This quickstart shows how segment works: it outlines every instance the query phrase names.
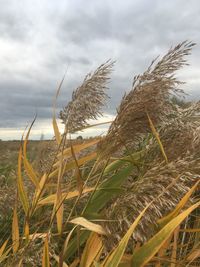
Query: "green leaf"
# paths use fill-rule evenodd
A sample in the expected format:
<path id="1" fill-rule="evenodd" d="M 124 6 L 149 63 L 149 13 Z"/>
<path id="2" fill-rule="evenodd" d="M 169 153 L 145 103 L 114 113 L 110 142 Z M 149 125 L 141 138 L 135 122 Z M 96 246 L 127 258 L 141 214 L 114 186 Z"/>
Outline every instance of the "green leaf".
<path id="1" fill-rule="evenodd" d="M 88 204 L 83 214 L 81 215 L 88 219 L 96 213 L 102 208 L 103 208 L 110 199 L 121 192 L 117 189 L 115 188 L 119 188 L 131 173 L 135 167 L 133 164 L 129 163 L 125 168 L 121 170 L 116 174 L 112 176 L 107 180 L 101 183 L 95 192 Z M 77 241 L 75 237 L 74 239 L 70 241 L 68 248 L 65 255 L 64 256 L 66 260 L 70 257 L 73 256 L 76 251 L 77 247 Z M 80 234 L 80 245 L 84 244 L 87 239 L 89 235 L 89 232 L 85 231 Z"/>
<path id="2" fill-rule="evenodd" d="M 143 151 L 139 151 L 139 152 L 132 153 L 132 154 L 119 159 L 115 160 L 111 163 L 105 168 L 104 175 L 110 173 L 108 172 L 112 172 L 118 170 L 118 169 L 126 164 L 128 163 L 126 162 L 132 162 L 132 163 L 136 162 L 142 157 L 143 153 Z"/>
<path id="3" fill-rule="evenodd" d="M 111 177 L 107 180 L 101 183 L 91 198 L 87 206 L 84 211 L 84 214 L 88 214 L 92 213 L 97 212 L 104 207 L 109 200 L 117 193 L 115 189 L 113 191 L 113 188 L 119 188 L 126 179 L 131 173 L 135 167 L 130 163 L 125 168 L 121 170 L 116 174 Z"/>

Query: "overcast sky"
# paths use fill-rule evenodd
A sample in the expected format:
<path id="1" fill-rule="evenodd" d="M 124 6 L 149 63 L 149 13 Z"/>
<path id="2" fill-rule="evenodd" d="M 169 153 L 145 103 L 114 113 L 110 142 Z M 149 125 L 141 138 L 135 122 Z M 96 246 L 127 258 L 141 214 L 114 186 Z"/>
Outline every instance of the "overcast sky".
<path id="1" fill-rule="evenodd" d="M 58 111 L 64 106 L 71 97 L 71 93 L 81 82 L 86 74 L 91 71 L 110 58 L 116 61 L 109 92 L 111 98 L 105 111 L 106 119 L 111 119 L 120 100 L 125 91 L 131 88 L 133 76 L 142 72 L 157 55 L 162 55 L 172 46 L 187 39 L 194 41 L 198 44 L 193 50 L 193 54 L 188 58 L 190 65 L 179 73 L 180 78 L 188 83 L 184 86 L 186 91 L 196 97 L 200 97 L 200 0 L 170 0 L 166 1 L 158 0 L 70 0 L 0 0 L 0 117 L 0 139 L 16 139 L 21 137 L 21 133 L 37 112 L 38 116 L 32 134 L 32 138 L 39 138 L 42 132 L 49 138 L 52 133 L 51 119 L 52 113 L 52 100 L 59 82 L 68 67 L 68 74 L 58 101 Z M 89 134 L 94 134 L 94 129 L 90 130 Z M 95 129 L 101 132 L 104 129 Z"/>

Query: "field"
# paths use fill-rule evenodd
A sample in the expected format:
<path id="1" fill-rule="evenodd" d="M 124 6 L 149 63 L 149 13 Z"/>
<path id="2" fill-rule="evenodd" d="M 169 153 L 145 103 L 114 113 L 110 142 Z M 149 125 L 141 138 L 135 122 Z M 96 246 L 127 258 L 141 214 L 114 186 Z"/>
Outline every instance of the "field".
<path id="1" fill-rule="evenodd" d="M 89 119 L 97 119 L 101 114 L 104 103 L 107 98 L 106 88 L 114 63 L 109 60 L 92 73 L 87 75 L 82 85 L 73 92 L 72 99 L 60 113 L 59 117 L 65 125 L 64 133 L 60 132 L 55 114 L 56 102 L 63 80 L 56 93 L 52 122 L 55 135 L 53 141 L 29 141 L 29 136 L 34 121 L 27 130 L 21 141 L 0 142 L 0 199 L 0 266 L 38 266 L 47 267 L 52 266 L 67 267 L 136 267 L 149 266 L 153 267 L 200 266 L 200 196 L 199 192 L 200 174 L 200 102 L 187 102 L 178 96 L 184 93 L 179 87 L 181 83 L 175 76 L 175 72 L 187 64 L 185 57 L 190 54 L 193 43 L 186 41 L 169 50 L 160 60 L 154 60 L 144 73 L 134 78 L 131 90 L 123 97 L 114 120 L 109 123 L 109 130 L 105 136 L 76 140 L 71 140 L 71 134 L 95 126 L 88 123 Z"/>

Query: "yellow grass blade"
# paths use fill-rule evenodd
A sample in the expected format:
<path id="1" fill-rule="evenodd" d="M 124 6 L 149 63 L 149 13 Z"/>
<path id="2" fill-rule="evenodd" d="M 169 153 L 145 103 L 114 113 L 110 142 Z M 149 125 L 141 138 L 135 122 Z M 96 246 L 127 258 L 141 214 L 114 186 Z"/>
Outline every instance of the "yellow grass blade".
<path id="1" fill-rule="evenodd" d="M 198 248 L 194 250 L 193 250 L 191 254 L 188 256 L 186 260 L 190 262 L 186 265 L 188 266 L 192 266 L 190 264 L 195 260 L 200 257 L 200 249 Z"/>
<path id="2" fill-rule="evenodd" d="M 53 127 L 56 140 L 56 141 L 58 145 L 62 142 L 61 141 L 62 138 L 57 124 L 56 117 L 56 103 L 58 96 L 60 92 L 60 90 L 64 81 L 65 77 L 65 75 L 64 75 L 59 85 L 57 91 L 56 89 L 56 93 L 53 104 Z"/>
<path id="3" fill-rule="evenodd" d="M 80 261 L 79 257 L 78 259 L 77 257 L 70 265 L 69 267 L 77 267 Z"/>
<path id="4" fill-rule="evenodd" d="M 150 127 L 152 131 L 152 132 L 154 135 L 159 145 L 161 151 L 166 162 L 167 163 L 168 163 L 168 159 L 163 147 L 163 146 L 160 139 L 159 134 L 156 130 L 152 121 L 148 113 L 147 112 L 147 116 L 149 121 Z"/>
<path id="5" fill-rule="evenodd" d="M 86 129 L 98 126 L 112 123 L 113 121 L 114 120 L 110 121 L 109 121 L 98 123 L 93 124 L 82 127 L 81 130 L 82 132 L 85 128 Z"/>
<path id="6" fill-rule="evenodd" d="M 71 144 L 71 151 L 75 164 L 75 176 L 77 183 L 77 188 L 79 192 L 80 196 L 81 195 L 83 188 L 83 183 L 84 185 L 81 174 L 81 169 L 80 171 L 79 167 L 76 157 L 75 153 L 73 149 L 73 147 Z"/>
<path id="7" fill-rule="evenodd" d="M 81 144 L 73 145 L 73 147 L 74 153 L 78 153 L 79 152 L 96 144 L 100 141 L 100 138 L 98 138 L 94 140 L 88 142 L 88 141 Z M 63 155 L 65 158 L 68 157 L 72 156 L 71 149 L 71 147 L 68 147 L 70 148 L 66 148 L 63 152 Z M 58 156 L 59 158 L 62 154 L 62 153 L 59 153 Z"/>
<path id="8" fill-rule="evenodd" d="M 30 179 L 34 185 L 38 188 L 39 186 L 39 184 L 37 176 L 32 166 L 29 162 L 27 158 L 27 145 L 30 132 L 32 127 L 34 123 L 36 118 L 35 118 L 32 123 L 31 126 L 30 126 L 25 139 L 24 141 L 23 150 L 23 157 L 24 167 L 27 174 Z"/>
<path id="9" fill-rule="evenodd" d="M 7 239 L 0 248 L 0 258 L 2 256 L 7 244 L 9 239 Z"/>
<path id="10" fill-rule="evenodd" d="M 5 260 L 7 260 L 5 259 L 9 256 L 7 256 L 10 251 L 11 251 L 12 247 L 13 246 L 9 247 L 4 253 L 1 254 L 3 255 L 0 255 L 0 263 L 1 263 Z M 4 266 L 2 265 L 0 265 L 0 266 Z"/>
<path id="11" fill-rule="evenodd" d="M 46 173 L 44 173 L 40 180 L 39 185 L 39 190 L 37 190 L 36 197 L 37 198 L 41 193 L 41 192 L 43 189 L 47 179 L 48 178 Z"/>
<path id="12" fill-rule="evenodd" d="M 44 243 L 43 250 L 42 263 L 42 267 L 50 267 L 49 252 L 48 237 L 48 235 L 47 235 Z"/>
<path id="13" fill-rule="evenodd" d="M 96 258 L 101 251 L 102 251 L 103 245 L 102 241 L 99 235 L 95 233 L 91 233 L 91 234 L 86 244 L 81 258 L 80 267 L 88 267 L 92 266 L 93 263 Z"/>
<path id="14" fill-rule="evenodd" d="M 57 191 L 57 195 L 56 200 L 55 209 L 57 221 L 57 225 L 58 233 L 61 234 L 62 230 L 63 219 L 63 215 L 64 209 L 62 196 L 60 186 Z"/>
<path id="15" fill-rule="evenodd" d="M 139 267 L 143 266 L 149 262 L 159 250 L 166 241 L 174 231 L 186 218 L 192 211 L 199 207 L 200 203 L 200 201 L 199 201 L 173 219 L 166 225 L 155 235 L 146 243 L 134 253 L 133 254 L 132 263 L 131 267 Z"/>
<path id="16" fill-rule="evenodd" d="M 37 176 L 33 169 L 32 165 L 31 165 L 27 159 L 27 158 L 24 157 L 24 167 L 27 174 L 30 179 L 37 189 L 38 187 L 39 189 L 39 184 Z"/>
<path id="17" fill-rule="evenodd" d="M 76 218 L 71 220 L 70 222 L 74 224 L 82 226 L 87 229 L 96 233 L 103 235 L 107 235 L 107 233 L 102 226 L 91 222 L 88 220 L 82 217 L 78 217 Z"/>
<path id="18" fill-rule="evenodd" d="M 185 206 L 189 199 L 196 189 L 200 182 L 200 179 L 184 196 L 173 211 L 171 213 L 164 217 L 158 220 L 157 222 L 161 228 L 165 225 L 179 213 L 184 206 Z"/>
<path id="19" fill-rule="evenodd" d="M 28 199 L 24 186 L 22 176 L 22 148 L 20 147 L 18 158 L 18 177 L 17 181 L 18 191 L 19 197 L 23 207 L 25 214 L 27 215 L 29 208 L 29 204 Z"/>
<path id="20" fill-rule="evenodd" d="M 59 262 L 59 256 L 58 256 L 55 254 L 52 255 L 52 256 L 57 262 L 58 264 Z M 69 267 L 69 265 L 64 262 L 62 262 L 62 267 Z"/>
<path id="21" fill-rule="evenodd" d="M 52 124 L 53 122 L 53 127 L 56 140 L 57 144 L 59 145 L 61 142 L 61 138 L 62 140 L 61 136 L 57 123 L 55 116 L 55 113 L 53 116 L 53 120 Z"/>
<path id="22" fill-rule="evenodd" d="M 22 262 L 23 264 L 23 258 L 21 259 L 20 260 L 17 266 L 18 267 L 23 267 Z"/>
<path id="23" fill-rule="evenodd" d="M 119 264 L 123 256 L 129 240 L 139 222 L 146 211 L 151 204 L 151 202 L 140 214 L 135 220 L 119 243 L 117 247 L 112 251 L 109 254 L 104 261 L 100 266 L 101 267 L 117 267 Z"/>
<path id="24" fill-rule="evenodd" d="M 171 260 L 172 262 L 170 267 L 176 267 L 177 257 L 177 251 L 178 239 L 180 226 L 178 226 L 176 230 L 174 232 L 174 238 L 172 250 Z"/>
<path id="25" fill-rule="evenodd" d="M 188 228 L 186 229 L 180 229 L 180 232 L 184 232 L 193 233 L 200 232 L 200 228 L 191 228 L 193 229 Z"/>
<path id="26" fill-rule="evenodd" d="M 159 249 L 157 257 L 160 259 L 162 259 L 164 256 L 170 245 L 171 241 L 173 237 L 173 235 L 171 235 L 166 241 L 160 249 Z M 155 265 L 155 267 L 162 267 L 161 262 L 161 260 L 159 260 Z"/>
<path id="27" fill-rule="evenodd" d="M 29 237 L 29 225 L 27 221 L 25 222 L 24 233 L 25 237 L 28 241 Z"/>
<path id="28" fill-rule="evenodd" d="M 48 234 L 49 233 L 37 233 L 37 232 L 33 234 L 29 234 L 29 235 L 28 239 L 32 241 L 36 240 L 37 239 L 46 239 L 46 238 Z M 25 237 L 22 238 L 25 239 Z"/>
<path id="29" fill-rule="evenodd" d="M 36 208 L 37 208 L 38 203 L 39 199 L 44 193 L 44 187 L 46 183 L 48 177 L 46 173 L 44 173 L 44 174 L 41 178 L 39 184 L 39 188 L 36 188 L 35 193 L 33 198 L 32 211 L 31 209 L 32 214 L 34 213 L 35 209 Z"/>
<path id="30" fill-rule="evenodd" d="M 57 225 L 58 233 L 61 234 L 62 232 L 63 216 L 64 208 L 63 201 L 64 201 L 62 197 L 61 187 L 61 183 L 63 167 L 62 156 L 59 161 L 60 164 L 59 165 L 57 181 L 57 189 L 56 196 L 54 204 L 53 212 L 52 213 L 51 222 L 53 221 L 55 214 L 56 216 L 57 221 Z"/>
<path id="31" fill-rule="evenodd" d="M 95 152 L 93 152 L 88 155 L 77 160 L 78 166 L 84 165 L 86 163 L 92 160 L 96 159 L 97 155 L 97 153 Z M 65 172 L 74 168 L 75 168 L 76 164 L 74 160 L 68 163 L 64 166 L 64 172 Z M 49 178 L 53 178 L 54 177 L 57 175 L 58 175 L 58 171 L 60 170 L 57 169 L 53 171 L 49 176 Z M 56 167 L 58 166 L 57 164 Z"/>
<path id="32" fill-rule="evenodd" d="M 38 205 L 42 206 L 43 205 L 50 205 L 54 204 L 56 198 L 56 194 L 51 194 L 53 195 L 49 195 L 49 196 L 42 199 L 38 201 Z M 62 201 L 71 199 L 72 198 L 76 197 L 79 195 L 79 191 L 77 190 L 76 190 L 75 191 L 63 193 L 61 194 L 62 198 Z M 95 188 L 93 187 L 89 188 L 87 188 L 83 189 L 82 194 L 85 194 L 89 192 L 94 191 Z"/>
<path id="33" fill-rule="evenodd" d="M 12 243 L 13 251 L 15 254 L 18 250 L 19 246 L 19 229 L 18 220 L 17 213 L 17 209 L 15 206 L 13 213 L 12 231 Z"/>

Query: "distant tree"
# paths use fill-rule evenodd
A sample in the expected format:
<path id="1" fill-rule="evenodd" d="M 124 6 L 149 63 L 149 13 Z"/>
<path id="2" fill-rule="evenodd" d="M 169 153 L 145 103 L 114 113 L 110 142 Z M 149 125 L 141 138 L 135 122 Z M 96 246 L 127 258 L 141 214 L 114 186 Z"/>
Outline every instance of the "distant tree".
<path id="1" fill-rule="evenodd" d="M 40 140 L 41 141 L 43 141 L 45 136 L 43 135 L 45 134 L 41 133 Z"/>
<path id="2" fill-rule="evenodd" d="M 83 137 L 81 135 L 76 138 L 78 140 L 83 140 Z"/>

